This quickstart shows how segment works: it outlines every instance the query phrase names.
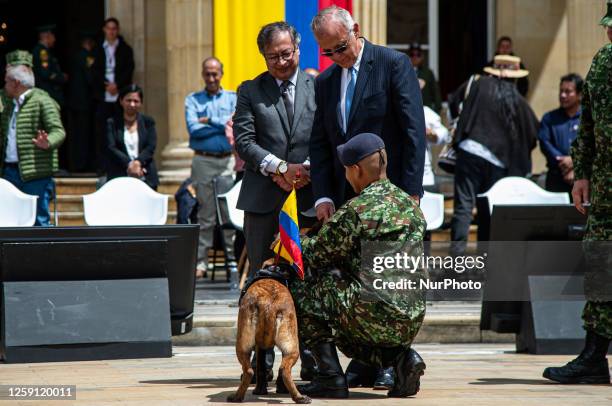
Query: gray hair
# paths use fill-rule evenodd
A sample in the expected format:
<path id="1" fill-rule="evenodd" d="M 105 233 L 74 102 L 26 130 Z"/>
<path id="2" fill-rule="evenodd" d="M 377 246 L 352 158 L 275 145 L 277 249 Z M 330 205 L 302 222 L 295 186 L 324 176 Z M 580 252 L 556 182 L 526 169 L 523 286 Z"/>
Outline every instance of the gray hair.
<path id="1" fill-rule="evenodd" d="M 313 18 L 311 22 L 311 29 L 315 34 L 320 31 L 322 27 L 326 22 L 334 20 L 340 22 L 349 32 L 354 28 L 355 23 L 351 15 L 347 10 L 342 8 L 335 5 L 333 5 L 319 11 Z"/>
<path id="2" fill-rule="evenodd" d="M 202 64 L 202 66 L 204 66 L 209 62 L 214 61 L 218 63 L 219 64 L 221 73 L 223 73 L 223 63 L 217 58 L 213 56 L 212 56 L 205 58 Z"/>
<path id="3" fill-rule="evenodd" d="M 261 28 L 257 37 L 257 42 L 258 48 L 261 54 L 264 54 L 265 46 L 269 44 L 278 33 L 283 32 L 288 32 L 291 38 L 293 45 L 298 48 L 301 40 L 301 36 L 297 31 L 294 26 L 283 21 L 271 23 L 266 25 Z"/>
<path id="4" fill-rule="evenodd" d="M 32 69 L 25 65 L 10 65 L 6 67 L 7 76 L 8 78 L 19 82 L 20 84 L 29 89 L 35 87 L 35 80 L 34 75 Z"/>

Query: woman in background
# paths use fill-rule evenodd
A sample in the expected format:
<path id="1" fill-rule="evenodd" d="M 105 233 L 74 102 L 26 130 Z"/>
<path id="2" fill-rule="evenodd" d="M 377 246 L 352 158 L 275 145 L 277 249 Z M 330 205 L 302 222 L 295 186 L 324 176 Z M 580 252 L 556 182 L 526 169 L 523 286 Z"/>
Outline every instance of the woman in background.
<path id="1" fill-rule="evenodd" d="M 155 190 L 159 184 L 158 175 L 153 158 L 156 146 L 156 137 L 155 121 L 150 117 L 140 113 L 143 100 L 143 91 L 139 86 L 132 84 L 120 90 L 119 95 L 119 102 L 121 107 L 122 115 L 118 117 L 114 117 L 107 120 L 108 172 L 108 179 L 127 176 L 135 177 L 142 180 Z"/>

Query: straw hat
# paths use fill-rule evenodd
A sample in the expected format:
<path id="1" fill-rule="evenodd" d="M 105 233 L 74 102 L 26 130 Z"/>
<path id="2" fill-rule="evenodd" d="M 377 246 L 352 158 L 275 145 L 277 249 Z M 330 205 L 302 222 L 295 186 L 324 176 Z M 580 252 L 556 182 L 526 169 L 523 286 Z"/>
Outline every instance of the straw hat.
<path id="1" fill-rule="evenodd" d="M 494 58 L 494 62 L 492 67 L 486 67 L 483 69 L 485 73 L 500 77 L 513 78 L 521 78 L 525 77 L 529 75 L 529 71 L 520 68 L 521 58 L 516 56 L 510 55 L 496 55 Z"/>

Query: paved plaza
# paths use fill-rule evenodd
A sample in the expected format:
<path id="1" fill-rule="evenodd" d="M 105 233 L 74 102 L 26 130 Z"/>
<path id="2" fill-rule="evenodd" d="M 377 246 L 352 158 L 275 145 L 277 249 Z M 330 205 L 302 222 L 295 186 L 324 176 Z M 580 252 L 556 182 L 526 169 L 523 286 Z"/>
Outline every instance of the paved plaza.
<path id="1" fill-rule="evenodd" d="M 174 346 L 174 357 L 167 359 L 145 359 L 79 362 L 0 365 L 0 380 L 2 384 L 77 385 L 77 401 L 0 401 L 0 404 L 23 405 L 172 405 L 197 405 L 213 403 L 221 404 L 237 388 L 240 369 L 235 357 L 233 348 L 228 346 L 194 347 Z M 555 385 L 540 377 L 545 366 L 560 364 L 568 360 L 569 356 L 538 356 L 514 353 L 511 344 L 424 344 L 415 346 L 427 362 L 427 371 L 422 379 L 421 390 L 416 397 L 405 399 L 387 399 L 385 392 L 366 389 L 353 389 L 348 400 L 313 400 L 313 404 L 356 405 L 471 405 L 538 405 L 612 405 L 612 386 L 569 386 Z M 271 395 L 254 398 L 251 386 L 244 404 L 293 404 L 287 395 L 274 395 L 274 387 L 269 387 Z M 299 375 L 298 364 L 293 371 L 294 378 Z M 349 360 L 342 358 L 345 367 Z"/>

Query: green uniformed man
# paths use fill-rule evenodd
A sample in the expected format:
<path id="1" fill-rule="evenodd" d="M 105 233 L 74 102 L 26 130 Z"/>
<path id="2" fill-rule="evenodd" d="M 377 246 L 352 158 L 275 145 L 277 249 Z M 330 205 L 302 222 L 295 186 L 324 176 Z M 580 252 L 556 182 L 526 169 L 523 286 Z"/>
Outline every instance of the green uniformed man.
<path id="1" fill-rule="evenodd" d="M 572 146 L 572 158 L 574 166 L 575 180 L 572 192 L 574 204 L 581 213 L 588 214 L 587 228 L 584 240 L 585 252 L 588 260 L 591 255 L 592 273 L 585 274 L 585 286 L 588 300 L 583 313 L 584 327 L 586 331 L 585 347 L 579 356 L 562 367 L 549 367 L 544 372 L 544 377 L 560 383 L 573 384 L 579 383 L 594 384 L 610 384 L 610 374 L 606 356 L 612 336 L 612 283 L 610 279 L 610 260 L 609 241 L 612 241 L 612 43 L 609 43 L 599 50 L 594 58 L 583 89 L 581 124 L 577 138 Z M 599 23 L 606 28 L 608 37 L 612 42 L 612 0 L 608 0 L 608 11 Z M 598 287 L 603 289 L 594 299 L 591 295 Z"/>
<path id="2" fill-rule="evenodd" d="M 39 42 L 33 49 L 32 53 L 33 57 L 33 68 L 37 87 L 44 90 L 63 108 L 64 102 L 63 86 L 67 81 L 67 75 L 63 73 L 57 59 L 52 50 L 55 44 L 56 38 L 54 33 L 55 25 L 45 25 L 38 27 Z"/>
<path id="3" fill-rule="evenodd" d="M 68 109 L 69 137 L 69 167 L 72 172 L 92 172 L 96 171 L 95 164 L 96 141 L 95 136 L 95 101 L 93 91 L 93 72 L 92 68 L 94 61 L 95 34 L 90 32 L 81 32 L 80 48 L 76 51 L 71 60 L 70 81 L 68 85 L 68 98 L 67 103 Z"/>
<path id="4" fill-rule="evenodd" d="M 300 388 L 302 394 L 314 397 L 342 398 L 349 397 L 346 378 L 339 363 L 335 345 L 347 356 L 377 368 L 393 366 L 396 375 L 395 384 L 387 395 L 395 397 L 404 397 L 416 394 L 426 364 L 410 346 L 422 323 L 426 305 L 421 291 L 397 295 L 388 291 L 376 291 L 371 278 L 386 278 L 385 273 L 377 274 L 361 266 L 368 261 L 362 261 L 362 250 L 371 243 L 390 242 L 414 243 L 421 246 L 426 224 L 417 202 L 386 178 L 386 154 L 382 139 L 375 134 L 361 133 L 338 147 L 338 155 L 346 171 L 346 177 L 358 196 L 344 204 L 321 229 L 316 236 L 302 239 L 303 264 L 312 272 L 303 282 L 295 281 L 291 287 L 298 316 L 300 337 L 312 352 L 317 362 L 318 373 L 311 383 Z"/>
<path id="5" fill-rule="evenodd" d="M 419 43 L 415 43 L 410 45 L 408 52 L 411 62 L 419 79 L 423 80 L 424 84 L 421 90 L 423 105 L 429 107 L 438 114 L 440 114 L 442 101 L 439 86 L 434 74 L 433 71 L 426 66 L 423 49 Z"/>

